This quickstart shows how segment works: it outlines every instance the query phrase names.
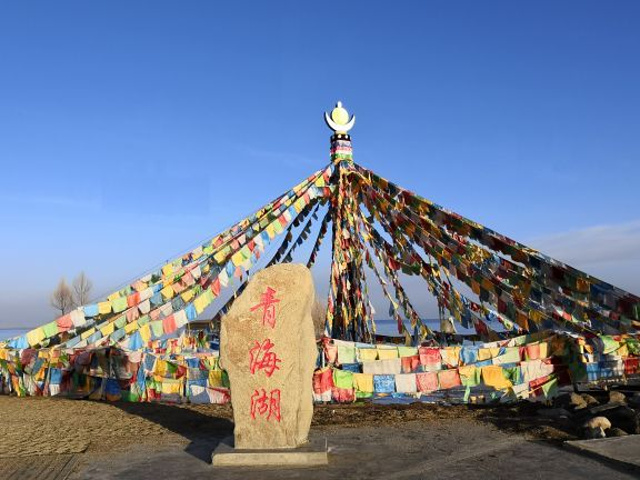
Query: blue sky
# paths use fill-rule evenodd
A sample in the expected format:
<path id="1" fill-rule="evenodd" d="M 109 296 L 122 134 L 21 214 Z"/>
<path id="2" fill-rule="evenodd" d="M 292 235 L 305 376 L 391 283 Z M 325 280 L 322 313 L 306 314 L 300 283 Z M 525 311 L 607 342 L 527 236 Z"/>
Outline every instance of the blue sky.
<path id="1" fill-rule="evenodd" d="M 640 49 L 640 3 L 632 1 L 602 2 L 274 2 L 79 2 L 3 2 L 0 7 L 0 249 L 3 272 L 0 282 L 0 327 L 33 326 L 53 318 L 47 297 L 59 278 L 85 270 L 95 283 L 97 294 L 107 292 L 228 226 L 327 163 L 329 133 L 321 117 L 339 98 L 358 118 L 352 134 L 356 161 L 390 179 L 464 215 L 633 292 L 640 293 Z"/>

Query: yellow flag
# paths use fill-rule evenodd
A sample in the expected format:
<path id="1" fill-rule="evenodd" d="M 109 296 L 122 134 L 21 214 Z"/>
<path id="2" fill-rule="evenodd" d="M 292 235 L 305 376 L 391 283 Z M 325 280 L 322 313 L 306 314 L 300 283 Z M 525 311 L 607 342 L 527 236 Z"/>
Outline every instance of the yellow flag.
<path id="1" fill-rule="evenodd" d="M 173 289 L 172 289 L 171 285 L 168 285 L 162 289 L 161 292 L 163 298 L 167 299 L 172 297 L 174 293 Z"/>
<path id="2" fill-rule="evenodd" d="M 86 339 L 94 333 L 95 333 L 96 329 L 97 328 L 93 327 L 86 331 L 81 334 L 81 339 L 84 340 Z"/>
<path id="3" fill-rule="evenodd" d="M 40 328 L 35 329 L 27 333 L 26 337 L 28 342 L 30 346 L 33 346 L 39 344 L 44 338 L 45 336 L 44 331 L 41 326 Z"/>
<path id="4" fill-rule="evenodd" d="M 222 371 L 220 370 L 210 370 L 209 373 L 209 382 L 208 382 L 210 387 L 221 387 L 223 386 L 222 379 Z"/>
<path id="5" fill-rule="evenodd" d="M 100 330 L 103 336 L 107 336 L 114 332 L 115 330 L 115 325 L 113 322 L 109 322 L 107 325 L 103 326 Z"/>
<path id="6" fill-rule="evenodd" d="M 181 294 L 182 299 L 186 302 L 188 302 L 193 298 L 194 294 L 193 289 L 188 289 L 190 290 L 187 290 Z"/>
<path id="7" fill-rule="evenodd" d="M 98 308 L 99 314 L 107 314 L 111 312 L 111 303 L 110 301 L 106 301 L 104 302 L 99 302 L 98 304 Z"/>
<path id="8" fill-rule="evenodd" d="M 133 332 L 138 329 L 138 322 L 136 321 L 132 321 L 134 322 L 129 323 L 126 325 L 125 325 L 124 329 L 127 334 L 129 334 Z"/>
<path id="9" fill-rule="evenodd" d="M 241 249 L 240 251 L 236 252 L 231 258 L 232 262 L 234 265 L 235 266 L 239 266 L 244 261 L 244 257 Z"/>
<path id="10" fill-rule="evenodd" d="M 169 263 L 169 264 L 164 265 L 162 268 L 162 272 L 165 276 L 170 274 L 173 273 L 173 265 Z"/>
<path id="11" fill-rule="evenodd" d="M 142 339 L 144 343 L 147 343 L 151 338 L 150 324 L 145 324 L 140 328 L 139 332 Z"/>
<path id="12" fill-rule="evenodd" d="M 194 306 L 198 315 L 206 308 L 206 304 L 205 306 L 206 300 L 203 294 L 200 294 L 194 301 Z"/>
<path id="13" fill-rule="evenodd" d="M 280 223 L 276 221 L 274 222 L 273 222 L 267 226 L 266 231 L 270 239 L 272 239 L 276 236 L 274 223 Z"/>

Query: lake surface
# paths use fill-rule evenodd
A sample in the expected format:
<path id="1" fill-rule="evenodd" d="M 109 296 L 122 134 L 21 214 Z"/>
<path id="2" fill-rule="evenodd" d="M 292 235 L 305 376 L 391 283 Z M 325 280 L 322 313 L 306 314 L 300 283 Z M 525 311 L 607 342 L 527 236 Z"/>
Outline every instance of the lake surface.
<path id="1" fill-rule="evenodd" d="M 388 336 L 404 336 L 398 333 L 396 320 L 388 319 L 382 319 L 378 320 L 375 320 L 377 334 Z M 423 319 L 423 323 L 430 329 L 433 331 L 440 331 L 440 319 Z M 458 323 L 454 321 L 454 325 L 457 332 L 461 334 L 472 334 L 476 332 L 472 329 L 468 329 L 463 327 Z M 411 333 L 412 331 L 408 321 L 405 324 Z"/>
<path id="2" fill-rule="evenodd" d="M 0 329 L 0 340 L 11 338 L 18 336 L 20 336 L 29 331 L 31 329 Z"/>

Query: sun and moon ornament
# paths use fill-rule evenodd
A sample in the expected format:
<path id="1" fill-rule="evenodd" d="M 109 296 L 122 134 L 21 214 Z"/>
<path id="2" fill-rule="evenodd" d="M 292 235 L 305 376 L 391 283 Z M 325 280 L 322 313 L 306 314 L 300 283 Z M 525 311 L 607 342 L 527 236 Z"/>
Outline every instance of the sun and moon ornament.
<path id="1" fill-rule="evenodd" d="M 330 151 L 332 162 L 340 162 L 345 161 L 350 163 L 353 162 L 351 140 L 348 132 L 353 128 L 355 121 L 355 115 L 350 116 L 347 110 L 342 106 L 342 102 L 338 101 L 335 107 L 330 114 L 325 112 L 324 117 L 326 123 L 334 133 L 331 138 L 331 146 Z"/>
<path id="2" fill-rule="evenodd" d="M 341 135 L 345 135 L 345 139 L 347 137 L 347 133 L 353 128 L 355 121 L 355 115 L 352 115 L 349 119 L 349 112 L 342 106 L 342 102 L 338 101 L 335 108 L 329 114 L 325 112 L 324 117 L 327 124 L 338 136 L 340 139 Z"/>

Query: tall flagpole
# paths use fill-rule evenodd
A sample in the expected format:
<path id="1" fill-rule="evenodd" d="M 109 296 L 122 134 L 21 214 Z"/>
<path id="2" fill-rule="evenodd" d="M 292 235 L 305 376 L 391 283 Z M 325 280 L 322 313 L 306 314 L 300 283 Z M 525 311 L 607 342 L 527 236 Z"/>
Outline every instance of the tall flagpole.
<path id="1" fill-rule="evenodd" d="M 353 170 L 353 159 L 351 139 L 348 133 L 355 123 L 355 116 L 351 117 L 339 101 L 330 114 L 325 113 L 325 121 L 333 133 L 330 143 L 330 156 L 335 168 L 332 183 L 335 187 L 331 202 L 331 211 L 333 230 L 331 276 L 327 315 L 326 333 L 333 338 L 338 338 L 363 341 L 371 338 L 367 323 L 369 317 L 368 308 L 368 299 L 365 300 L 362 256 L 363 248 L 360 239 L 358 202 L 349 177 Z"/>

